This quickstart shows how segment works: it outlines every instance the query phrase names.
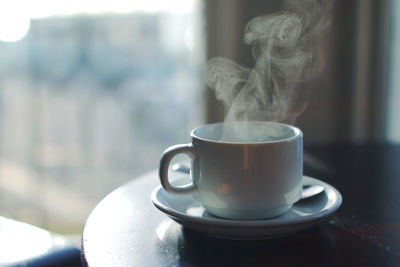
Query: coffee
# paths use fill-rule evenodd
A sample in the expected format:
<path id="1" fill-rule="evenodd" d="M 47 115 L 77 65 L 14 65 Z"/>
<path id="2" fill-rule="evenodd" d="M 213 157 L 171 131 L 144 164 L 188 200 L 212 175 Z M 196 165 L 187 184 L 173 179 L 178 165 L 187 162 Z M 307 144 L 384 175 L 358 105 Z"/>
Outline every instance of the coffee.
<path id="1" fill-rule="evenodd" d="M 266 122 L 253 121 L 249 122 L 228 122 L 224 123 L 210 124 L 209 127 L 201 127 L 195 130 L 194 134 L 199 137 L 210 141 L 214 141 L 234 143 L 254 143 L 283 140 L 290 138 L 296 135 L 296 131 L 294 129 L 286 127 L 286 125 L 272 122 Z"/>

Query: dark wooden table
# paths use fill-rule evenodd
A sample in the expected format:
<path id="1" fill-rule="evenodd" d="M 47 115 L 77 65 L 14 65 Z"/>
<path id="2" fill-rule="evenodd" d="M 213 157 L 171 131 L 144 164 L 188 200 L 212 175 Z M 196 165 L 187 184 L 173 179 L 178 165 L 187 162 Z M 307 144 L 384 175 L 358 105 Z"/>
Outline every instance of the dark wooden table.
<path id="1" fill-rule="evenodd" d="M 89 266 L 400 266 L 400 146 L 385 144 L 353 145 L 349 144 L 336 144 L 323 146 L 306 148 L 307 154 L 305 160 L 305 174 L 324 180 L 334 186 L 342 193 L 343 201 L 341 208 L 321 223 L 306 230 L 284 238 L 258 241 L 235 241 L 213 238 L 185 229 L 157 210 L 150 201 L 150 193 L 159 184 L 156 171 L 135 179 L 114 191 L 98 204 L 87 220 L 82 239 L 83 256 Z"/>

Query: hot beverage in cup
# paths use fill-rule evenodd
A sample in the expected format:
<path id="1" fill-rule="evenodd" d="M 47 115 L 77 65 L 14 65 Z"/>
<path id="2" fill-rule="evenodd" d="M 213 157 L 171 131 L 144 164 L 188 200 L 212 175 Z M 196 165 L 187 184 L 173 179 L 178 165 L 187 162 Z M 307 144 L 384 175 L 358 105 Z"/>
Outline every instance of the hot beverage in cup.
<path id="1" fill-rule="evenodd" d="M 284 123 L 254 121 L 250 122 L 219 123 L 204 125 L 191 131 L 192 143 L 172 146 L 163 153 L 160 163 L 159 173 L 161 183 L 165 190 L 173 194 L 193 194 L 209 213 L 221 217 L 231 219 L 264 219 L 279 215 L 287 211 L 296 202 L 300 199 L 302 187 L 303 145 L 303 139 L 302 132 L 296 127 Z M 191 175 L 192 183 L 182 187 L 174 187 L 168 180 L 168 170 L 170 162 L 174 156 L 181 153 L 186 153 L 192 160 Z"/>

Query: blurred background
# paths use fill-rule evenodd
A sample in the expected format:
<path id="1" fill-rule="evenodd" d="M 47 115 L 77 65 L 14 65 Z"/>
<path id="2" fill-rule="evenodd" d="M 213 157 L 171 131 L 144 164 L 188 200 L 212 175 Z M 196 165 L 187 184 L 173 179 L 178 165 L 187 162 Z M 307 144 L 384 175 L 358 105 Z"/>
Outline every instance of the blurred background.
<path id="1" fill-rule="evenodd" d="M 139 175 L 156 168 L 162 151 L 169 145 L 188 142 L 190 130 L 200 124 L 223 120 L 224 112 L 222 104 L 203 83 L 203 66 L 207 59 L 215 56 L 226 57 L 245 66 L 252 66 L 251 48 L 243 43 L 243 28 L 252 17 L 282 10 L 282 0 L 209 0 L 85 1 L 30 1 L 16 0 L 2 5 L 0 12 L 0 215 L 26 222 L 63 234 L 80 234 L 88 214 L 100 200 L 115 188 Z M 394 15 L 400 14 L 400 0 L 337 0 L 332 13 L 332 24 L 324 40 L 325 69 L 319 78 L 311 82 L 312 91 L 308 107 L 295 123 L 305 132 L 305 146 L 341 142 L 363 143 L 368 142 L 400 142 L 400 48 L 400 19 Z"/>
<path id="2" fill-rule="evenodd" d="M 86 218 L 99 200 L 118 186 L 141 174 L 158 167 L 158 160 L 162 152 L 168 145 L 189 140 L 187 133 L 190 129 L 203 122 L 204 103 L 203 99 L 202 70 L 204 59 L 204 38 L 200 2 L 196 1 L 151 1 L 33 1 L 18 1 L 2 4 L 0 15 L 0 215 L 28 222 L 58 232 L 70 234 L 81 232 Z"/>

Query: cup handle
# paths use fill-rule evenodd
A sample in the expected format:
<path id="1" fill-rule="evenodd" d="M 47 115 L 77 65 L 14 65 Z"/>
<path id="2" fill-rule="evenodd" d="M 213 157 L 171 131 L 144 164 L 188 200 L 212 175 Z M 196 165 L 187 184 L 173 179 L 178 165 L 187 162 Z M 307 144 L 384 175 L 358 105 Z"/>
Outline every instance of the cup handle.
<path id="1" fill-rule="evenodd" d="M 183 186 L 177 187 L 172 186 L 169 181 L 168 172 L 169 166 L 172 159 L 178 154 L 182 153 L 188 155 L 192 160 L 195 156 L 195 150 L 192 144 L 181 144 L 179 145 L 175 145 L 168 148 L 163 152 L 160 162 L 159 171 L 159 176 L 161 184 L 165 190 L 171 193 L 179 194 L 183 194 L 192 193 L 196 190 L 196 186 L 192 183 Z"/>

